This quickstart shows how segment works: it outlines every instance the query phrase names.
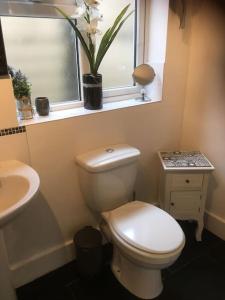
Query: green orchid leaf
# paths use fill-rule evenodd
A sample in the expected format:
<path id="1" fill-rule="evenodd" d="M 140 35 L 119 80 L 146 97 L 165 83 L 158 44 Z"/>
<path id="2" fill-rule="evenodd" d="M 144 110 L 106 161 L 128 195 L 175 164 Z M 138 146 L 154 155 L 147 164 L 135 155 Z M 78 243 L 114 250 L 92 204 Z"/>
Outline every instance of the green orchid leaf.
<path id="1" fill-rule="evenodd" d="M 104 51 L 104 50 L 109 42 L 113 34 L 113 33 L 122 19 L 126 13 L 128 9 L 130 6 L 130 4 L 129 4 L 122 10 L 115 20 L 113 26 L 108 29 L 104 35 L 99 46 L 99 47 L 96 59 L 96 64 L 98 64 L 98 63 L 101 58 Z"/>
<path id="2" fill-rule="evenodd" d="M 133 11 L 132 11 L 121 21 L 120 22 L 116 30 L 111 34 L 107 43 L 101 50 L 102 51 L 98 51 L 98 54 L 96 59 L 95 70 L 96 74 L 97 72 L 99 67 L 104 57 L 108 50 L 118 33 L 125 22 L 133 13 Z"/>
<path id="3" fill-rule="evenodd" d="M 111 28 L 111 33 L 115 30 L 117 26 L 120 22 L 126 13 L 128 9 L 130 6 L 130 4 L 128 4 L 121 12 L 117 17 L 115 21 L 114 22 L 113 26 Z"/>
<path id="4" fill-rule="evenodd" d="M 57 7 L 54 8 L 59 12 L 59 13 L 65 17 L 72 27 L 80 41 L 85 52 L 89 62 L 91 70 L 92 68 L 93 70 L 93 65 L 92 56 L 88 47 L 82 35 L 74 23 L 70 18 L 64 11 Z"/>

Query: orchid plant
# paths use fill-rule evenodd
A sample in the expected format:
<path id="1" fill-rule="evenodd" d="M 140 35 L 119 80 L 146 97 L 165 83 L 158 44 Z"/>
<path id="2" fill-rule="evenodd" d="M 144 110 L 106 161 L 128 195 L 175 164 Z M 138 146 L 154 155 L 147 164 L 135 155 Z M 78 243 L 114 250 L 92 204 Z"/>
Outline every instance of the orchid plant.
<path id="1" fill-rule="evenodd" d="M 115 38 L 123 25 L 128 18 L 133 12 L 127 13 L 130 5 L 125 6 L 115 20 L 111 27 L 107 30 L 103 36 L 97 50 L 96 41 L 96 36 L 102 33 L 99 31 L 98 26 L 99 21 L 102 21 L 103 16 L 101 14 L 99 8 L 99 1 L 93 0 L 83 0 L 79 7 L 79 13 L 76 19 L 80 18 L 79 19 L 78 25 L 62 10 L 57 7 L 58 12 L 64 16 L 68 21 L 72 27 L 76 34 L 83 48 L 89 62 L 90 67 L 90 71 L 92 75 L 96 76 L 101 63 L 104 57 L 112 43 Z M 82 22 L 84 26 L 79 27 Z"/>

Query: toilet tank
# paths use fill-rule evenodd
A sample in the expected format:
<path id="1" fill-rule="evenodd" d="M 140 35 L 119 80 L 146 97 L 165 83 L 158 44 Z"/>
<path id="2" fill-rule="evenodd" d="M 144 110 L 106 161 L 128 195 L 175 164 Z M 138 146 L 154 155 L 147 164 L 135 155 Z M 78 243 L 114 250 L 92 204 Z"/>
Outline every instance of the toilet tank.
<path id="1" fill-rule="evenodd" d="M 76 157 L 76 161 L 78 166 L 79 177 L 81 189 L 87 204 L 93 211 L 102 212 L 116 208 L 126 203 L 132 199 L 137 170 L 137 162 L 141 152 L 137 149 L 125 144 L 120 144 L 97 149 L 83 154 Z"/>

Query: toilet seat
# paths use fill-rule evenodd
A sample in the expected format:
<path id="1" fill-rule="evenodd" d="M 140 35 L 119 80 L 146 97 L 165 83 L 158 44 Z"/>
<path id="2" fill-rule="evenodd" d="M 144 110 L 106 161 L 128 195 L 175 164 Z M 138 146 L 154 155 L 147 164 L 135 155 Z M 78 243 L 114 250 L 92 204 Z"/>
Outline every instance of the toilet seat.
<path id="1" fill-rule="evenodd" d="M 103 213 L 103 216 L 111 229 L 124 244 L 141 252 L 148 254 L 159 255 L 168 254 L 172 252 L 180 251 L 181 246 L 183 247 L 185 240 L 183 232 L 176 220 L 163 210 L 153 205 L 144 202 L 134 201 L 126 204 L 111 211 Z"/>

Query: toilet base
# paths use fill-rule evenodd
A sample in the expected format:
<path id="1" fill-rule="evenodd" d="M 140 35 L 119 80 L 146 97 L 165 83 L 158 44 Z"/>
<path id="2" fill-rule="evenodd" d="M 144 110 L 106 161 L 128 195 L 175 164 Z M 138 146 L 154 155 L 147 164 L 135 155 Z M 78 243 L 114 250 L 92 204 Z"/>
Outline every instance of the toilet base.
<path id="1" fill-rule="evenodd" d="M 111 265 L 112 271 L 115 276 L 120 283 L 129 291 L 136 296 L 143 299 L 151 299 L 155 298 L 162 292 L 163 288 L 161 277 L 161 269 L 151 269 L 142 267 L 135 264 L 124 256 L 114 245 L 113 258 Z"/>

